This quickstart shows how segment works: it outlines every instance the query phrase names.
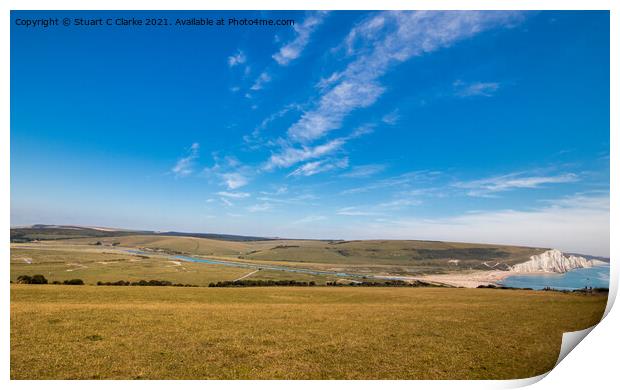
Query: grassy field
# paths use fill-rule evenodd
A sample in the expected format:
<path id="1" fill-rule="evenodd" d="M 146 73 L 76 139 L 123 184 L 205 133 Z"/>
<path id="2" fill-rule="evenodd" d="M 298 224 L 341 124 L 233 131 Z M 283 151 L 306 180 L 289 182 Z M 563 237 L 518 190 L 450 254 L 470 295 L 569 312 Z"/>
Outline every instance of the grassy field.
<path id="1" fill-rule="evenodd" d="M 89 284 L 119 280 L 164 279 L 176 283 L 206 285 L 212 282 L 233 280 L 247 274 L 246 269 L 204 264 L 176 263 L 165 256 L 183 255 L 230 261 L 250 263 L 258 267 L 269 266 L 291 267 L 367 276 L 400 276 L 411 277 L 445 273 L 465 273 L 474 271 L 495 269 L 506 270 L 512 265 L 527 261 L 531 255 L 542 253 L 546 249 L 513 246 L 410 240 L 366 240 L 362 241 L 257 239 L 250 237 L 212 238 L 157 234 L 149 232 L 111 231 L 76 227 L 12 228 L 11 279 L 15 280 L 18 275 L 39 273 L 51 280 L 78 278 Z M 249 279 L 293 279 L 323 284 L 336 277 L 308 275 L 309 274 L 262 270 L 251 275 Z M 149 253 L 149 260 L 124 253 L 121 248 L 138 250 Z"/>
<path id="2" fill-rule="evenodd" d="M 65 240 L 61 242 L 69 244 L 91 244 L 98 241 L 108 245 L 116 244 L 125 247 L 138 247 L 176 251 L 196 255 L 215 256 L 230 256 L 246 259 L 340 264 L 405 265 L 446 266 L 449 259 L 459 259 L 465 267 L 477 267 L 484 261 L 500 261 L 510 265 L 525 261 L 532 255 L 541 252 L 545 249 L 524 247 L 430 241 L 398 240 L 332 241 L 310 240 L 283 240 L 236 242 L 200 238 L 141 235 L 89 238 Z"/>
<path id="3" fill-rule="evenodd" d="M 558 356 L 562 332 L 583 329 L 598 322 L 604 310 L 606 297 L 547 292 L 474 289 L 321 287 L 291 288 L 204 288 L 11 285 L 11 355 L 10 370 L 12 379 L 92 379 L 97 378 L 208 379 L 489 379 L 523 378 L 540 374 L 552 368 Z"/>
<path id="4" fill-rule="evenodd" d="M 104 236 L 70 239 L 61 239 L 11 244 L 11 281 L 22 275 L 42 274 L 50 281 L 77 278 L 94 285 L 97 281 L 110 282 L 119 280 L 162 279 L 177 283 L 205 286 L 212 282 L 234 280 L 247 274 L 252 270 L 219 265 L 199 264 L 175 261 L 169 257 L 179 254 L 253 264 L 257 267 L 271 265 L 369 276 L 384 275 L 417 276 L 421 275 L 491 269 L 487 266 L 501 263 L 501 267 L 527 260 L 529 256 L 542 250 L 533 248 L 423 241 L 329 241 L 307 240 L 230 241 L 191 237 L 144 235 Z M 324 284 L 335 277 L 285 272 L 264 269 L 251 275 L 248 279 L 293 279 Z M 148 253 L 147 257 L 129 254 L 122 249 L 137 249 Z"/>
<path id="5" fill-rule="evenodd" d="M 46 245 L 36 249 L 14 246 L 11 251 L 11 262 L 10 273 L 12 281 L 16 281 L 18 276 L 42 274 L 51 282 L 77 278 L 82 280 L 87 284 L 95 284 L 99 281 L 106 282 L 114 282 L 120 280 L 137 281 L 142 279 L 149 280 L 153 279 L 170 281 L 176 283 L 206 286 L 212 282 L 234 280 L 250 273 L 252 269 L 231 267 L 218 265 L 175 261 L 159 255 L 145 256 L 134 255 L 110 249 L 101 249 L 97 247 L 70 245 Z M 292 279 L 300 281 L 314 281 L 319 284 L 324 284 L 329 278 L 321 276 L 270 270 L 261 270 L 249 276 L 249 279 L 277 280 Z"/>

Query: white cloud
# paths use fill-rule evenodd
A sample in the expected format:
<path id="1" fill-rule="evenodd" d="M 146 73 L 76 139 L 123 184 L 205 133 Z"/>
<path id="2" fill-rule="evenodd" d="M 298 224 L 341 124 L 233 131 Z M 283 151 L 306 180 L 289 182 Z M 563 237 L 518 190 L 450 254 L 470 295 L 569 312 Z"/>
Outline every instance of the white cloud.
<path id="1" fill-rule="evenodd" d="M 229 67 L 234 67 L 241 64 L 245 63 L 247 59 L 244 53 L 240 50 L 238 52 L 233 55 L 228 57 L 228 63 Z"/>
<path id="2" fill-rule="evenodd" d="M 253 171 L 251 167 L 244 165 L 236 157 L 232 156 L 219 157 L 217 153 L 213 153 L 213 158 L 215 162 L 213 166 L 204 168 L 202 172 L 205 177 L 216 177 L 221 181 L 220 184 L 225 186 L 230 190 L 235 190 L 244 186 L 249 182 L 249 176 L 251 176 Z"/>
<path id="3" fill-rule="evenodd" d="M 382 122 L 387 124 L 390 125 L 395 125 L 398 121 L 401 118 L 397 109 L 395 109 L 382 117 Z"/>
<path id="4" fill-rule="evenodd" d="M 271 81 L 271 76 L 266 72 L 262 72 L 255 81 L 253 85 L 249 88 L 252 90 L 257 91 L 263 89 L 265 84 L 266 84 Z"/>
<path id="5" fill-rule="evenodd" d="M 261 212 L 268 211 L 272 209 L 272 205 L 268 203 L 263 203 L 261 204 L 256 204 L 248 207 L 247 210 L 254 213 L 257 212 Z"/>
<path id="6" fill-rule="evenodd" d="M 172 173 L 177 177 L 185 177 L 193 173 L 194 166 L 194 162 L 198 157 L 199 147 L 199 143 L 193 143 L 189 149 L 189 153 L 186 157 L 179 159 L 175 165 L 172 169 Z"/>
<path id="7" fill-rule="evenodd" d="M 239 199 L 250 197 L 250 194 L 245 192 L 233 192 L 221 191 L 217 193 L 217 195 L 228 198 L 232 198 Z"/>
<path id="8" fill-rule="evenodd" d="M 323 83 L 325 90 L 314 109 L 303 114 L 300 119 L 288 129 L 288 135 L 294 141 L 306 143 L 319 138 L 331 131 L 340 128 L 343 120 L 354 110 L 371 106 L 383 93 L 385 89 L 380 83 L 380 79 L 393 65 L 404 62 L 414 56 L 419 56 L 451 45 L 463 39 L 471 37 L 485 30 L 496 26 L 509 24 L 520 18 L 520 14 L 511 12 L 476 12 L 468 11 L 434 12 L 420 11 L 414 12 L 404 11 L 402 12 L 384 12 L 367 19 L 351 30 L 345 41 L 348 55 L 354 55 L 354 60 L 349 63 L 345 70 L 328 78 L 333 86 L 327 87 L 328 83 Z"/>
<path id="9" fill-rule="evenodd" d="M 466 83 L 460 80 L 458 80 L 453 83 L 454 90 L 454 94 L 459 97 L 468 97 L 479 96 L 490 97 L 500 88 L 500 84 L 496 82 L 480 82 Z"/>
<path id="10" fill-rule="evenodd" d="M 308 43 L 313 32 L 323 21 L 327 14 L 325 11 L 320 11 L 312 14 L 305 19 L 301 24 L 295 25 L 294 29 L 296 34 L 295 38 L 281 47 L 279 51 L 272 56 L 275 61 L 280 65 L 284 66 L 288 64 L 299 57 L 301 53 Z"/>
<path id="11" fill-rule="evenodd" d="M 336 213 L 337 215 L 348 216 L 375 216 L 380 215 L 382 214 L 376 212 L 365 210 L 359 210 L 359 208 L 355 207 L 347 207 L 339 209 Z"/>
<path id="12" fill-rule="evenodd" d="M 359 165 L 354 167 L 348 172 L 341 175 L 342 177 L 353 178 L 364 178 L 372 176 L 385 170 L 386 166 L 379 164 L 369 164 L 365 165 Z"/>
<path id="13" fill-rule="evenodd" d="M 496 193 L 516 189 L 531 188 L 538 188 L 545 184 L 550 184 L 571 183 L 579 180 L 577 174 L 569 173 L 551 176 L 544 176 L 534 175 L 522 172 L 518 172 L 499 176 L 465 182 L 458 182 L 452 185 L 455 187 L 470 190 L 466 193 L 470 196 L 492 196 Z"/>
<path id="14" fill-rule="evenodd" d="M 550 201 L 543 207 L 527 210 L 507 210 L 476 212 L 451 217 L 430 219 L 401 219 L 388 221 L 384 220 L 380 223 L 367 226 L 367 231 L 354 233 L 355 237 L 360 238 L 364 237 L 402 239 L 422 239 L 519 245 L 554 248 L 566 251 L 602 256 L 609 256 L 610 231 L 609 195 L 587 195 L 579 194 L 575 196 Z"/>
<path id="15" fill-rule="evenodd" d="M 227 173 L 224 173 L 220 175 L 223 179 L 225 184 L 230 190 L 234 190 L 239 188 L 245 186 L 248 182 L 247 178 L 238 172 L 231 172 Z"/>
<path id="16" fill-rule="evenodd" d="M 360 108 L 368 107 L 374 103 L 383 92 L 384 88 L 372 79 L 372 80 L 363 81 L 345 80 L 335 86 L 320 98 L 318 106 L 315 110 L 304 113 L 301 118 L 288 129 L 288 134 L 291 139 L 298 142 L 308 142 L 319 138 L 329 131 L 339 128 L 345 116 L 355 109 Z"/>
<path id="17" fill-rule="evenodd" d="M 333 170 L 346 168 L 348 165 L 348 158 L 342 158 L 344 159 L 332 160 L 328 159 L 315 161 L 304 164 L 289 174 L 288 176 L 311 176 L 316 174 Z"/>
<path id="18" fill-rule="evenodd" d="M 222 197 L 221 199 L 220 197 L 221 202 L 225 205 L 229 207 L 233 206 L 233 203 L 227 199 Z"/>
<path id="19" fill-rule="evenodd" d="M 263 201 L 271 203 L 287 204 L 294 205 L 309 205 L 308 201 L 319 199 L 315 195 L 311 194 L 301 194 L 299 195 L 291 196 L 284 198 L 280 197 L 276 197 L 266 196 L 257 197 L 257 200 Z"/>
<path id="20" fill-rule="evenodd" d="M 423 202 L 421 200 L 409 197 L 405 197 L 403 198 L 399 198 L 386 202 L 380 204 L 377 206 L 381 208 L 392 209 L 399 209 L 404 207 L 415 206 L 419 205 Z"/>
<path id="21" fill-rule="evenodd" d="M 264 165 L 264 169 L 269 170 L 276 168 L 287 168 L 297 163 L 320 157 L 333 152 L 337 150 L 345 143 L 345 139 L 335 139 L 326 143 L 312 147 L 306 146 L 302 146 L 298 148 L 290 146 L 286 146 L 278 153 L 272 154 L 268 162 Z"/>
<path id="22" fill-rule="evenodd" d="M 256 144 L 262 144 L 262 140 L 260 136 L 262 131 L 268 128 L 273 122 L 278 120 L 283 117 L 290 112 L 294 110 L 299 110 L 302 108 L 296 104 L 289 104 L 277 112 L 273 113 L 263 120 L 259 125 L 255 127 L 252 133 L 248 134 L 243 137 L 244 141 L 252 146 Z"/>
<path id="23" fill-rule="evenodd" d="M 435 171 L 412 171 L 399 175 L 375 181 L 363 186 L 348 189 L 340 192 L 341 195 L 360 193 L 366 192 L 378 189 L 383 189 L 393 187 L 409 187 L 415 183 L 416 184 L 429 182 L 434 180 L 441 175 L 441 172 Z"/>

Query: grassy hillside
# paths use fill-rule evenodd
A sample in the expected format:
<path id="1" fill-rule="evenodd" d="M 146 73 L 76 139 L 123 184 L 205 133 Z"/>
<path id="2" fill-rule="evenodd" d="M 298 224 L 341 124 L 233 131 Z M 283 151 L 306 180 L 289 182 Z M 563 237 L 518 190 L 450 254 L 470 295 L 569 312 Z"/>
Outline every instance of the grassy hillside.
<path id="1" fill-rule="evenodd" d="M 337 266 L 359 265 L 376 266 L 411 266 L 441 269 L 488 269 L 491 265 L 499 268 L 527 261 L 531 255 L 540 253 L 546 249 L 513 246 L 406 240 L 325 241 L 315 240 L 279 240 L 235 242 L 200 238 L 140 235 L 120 237 L 99 237 L 95 239 L 83 239 L 63 240 L 64 244 L 92 244 L 98 241 L 105 245 L 117 245 L 123 247 L 144 248 L 191 255 L 210 256 L 222 256 L 247 260 L 253 260 L 321 264 Z"/>
<path id="2" fill-rule="evenodd" d="M 529 377 L 540 374 L 552 368 L 558 356 L 563 332 L 583 329 L 598 322 L 604 310 L 607 297 L 545 292 L 467 289 L 401 288 L 232 288 L 117 287 L 12 285 L 11 290 L 11 348 L 10 375 L 12 379 L 93 379 L 97 378 L 202 379 L 505 379 Z"/>
<path id="3" fill-rule="evenodd" d="M 186 237 L 206 238 L 227 241 L 254 241 L 269 240 L 268 238 L 249 236 L 244 236 L 225 234 L 171 232 L 137 231 L 109 228 L 94 228 L 78 226 L 58 225 L 34 225 L 29 227 L 11 228 L 11 241 L 16 243 L 46 240 L 55 240 L 75 238 L 95 238 L 111 236 L 120 236 L 135 235 L 139 234 L 156 236 L 160 235 Z"/>
<path id="4" fill-rule="evenodd" d="M 83 279 L 87 283 L 125 279 L 164 278 L 175 283 L 206 285 L 211 282 L 232 280 L 243 275 L 245 270 L 232 267 L 190 263 L 176 264 L 165 256 L 184 255 L 240 262 L 252 263 L 258 267 L 275 266 L 310 269 L 335 273 L 341 272 L 357 275 L 390 275 L 413 276 L 476 270 L 506 269 L 511 265 L 527 261 L 531 255 L 541 253 L 545 249 L 511 246 L 408 240 L 331 241 L 309 240 L 284 240 L 230 241 L 191 237 L 144 234 L 132 234 L 120 236 L 101 236 L 51 240 L 12 244 L 11 276 L 14 281 L 18 275 L 40 273 L 52 280 L 63 280 L 71 277 Z M 262 270 L 251 278 L 314 280 L 321 285 L 330 278 L 284 272 Z M 145 262 L 123 251 L 130 248 L 147 252 L 153 258 Z"/>
<path id="5" fill-rule="evenodd" d="M 405 265 L 447 267 L 451 264 L 449 260 L 459 260 L 458 266 L 464 268 L 489 269 L 481 263 L 486 262 L 493 264 L 497 262 L 510 265 L 526 261 L 531 255 L 540 253 L 542 249 L 508 246 L 442 242 L 433 241 L 396 240 L 366 240 L 362 241 L 290 241 L 278 243 L 269 247 L 256 248 L 242 256 L 247 259 L 252 259 L 343 264 Z"/>
<path id="6" fill-rule="evenodd" d="M 170 281 L 176 283 L 206 286 L 212 282 L 235 280 L 253 271 L 249 269 L 230 267 L 218 265 L 183 262 L 176 261 L 156 255 L 150 256 L 133 255 L 116 251 L 106 251 L 102 249 L 65 246 L 36 249 L 19 247 L 11 249 L 11 258 L 10 275 L 12 281 L 16 281 L 18 276 L 39 274 L 43 275 L 50 281 L 62 281 L 70 279 L 81 279 L 87 284 L 95 284 L 99 281 L 106 282 L 113 282 L 121 280 L 132 281 L 157 279 Z M 323 276 L 296 274 L 279 271 L 262 270 L 251 275 L 250 279 L 274 279 L 278 280 L 293 279 L 301 281 L 308 281 L 312 280 L 319 284 L 323 284 L 329 279 Z"/>
<path id="7" fill-rule="evenodd" d="M 35 225 L 34 227 L 26 228 L 10 228 L 10 238 L 11 242 L 26 242 L 42 240 L 56 240 L 76 238 L 94 238 L 110 236 L 111 234 L 120 235 L 124 235 L 137 234 L 137 232 L 131 232 L 117 231 L 113 232 L 91 228 L 65 226 L 53 227 L 49 225 Z"/>

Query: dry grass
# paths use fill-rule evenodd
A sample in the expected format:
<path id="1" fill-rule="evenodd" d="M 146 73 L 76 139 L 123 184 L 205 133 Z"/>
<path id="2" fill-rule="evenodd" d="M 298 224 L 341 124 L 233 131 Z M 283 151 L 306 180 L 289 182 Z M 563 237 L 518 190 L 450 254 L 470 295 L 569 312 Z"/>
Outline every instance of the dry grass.
<path id="1" fill-rule="evenodd" d="M 174 261 L 164 257 L 154 256 L 139 256 L 103 249 L 73 245 L 59 245 L 55 246 L 44 246 L 40 249 L 32 249 L 18 246 L 12 248 L 10 272 L 12 281 L 16 281 L 18 276 L 40 274 L 44 275 L 50 282 L 76 278 L 84 280 L 86 284 L 95 284 L 99 281 L 110 282 L 121 280 L 137 281 L 143 279 L 149 280 L 154 279 L 170 281 L 174 283 L 191 284 L 205 286 L 212 282 L 234 280 L 249 273 L 252 269 L 240 268 L 209 264 Z M 301 274 L 292 274 L 288 272 L 263 270 L 251 275 L 252 279 L 292 279 L 307 281 L 313 280 L 319 283 L 325 283 L 327 277 Z"/>
<path id="2" fill-rule="evenodd" d="M 12 285 L 11 290 L 11 379 L 157 378 L 162 379 L 241 379 L 301 378 L 310 379 L 440 379 L 521 378 L 540 374 L 552 368 L 558 355 L 562 332 L 586 328 L 599 322 L 607 298 L 548 292 L 461 289 L 369 288 L 195 288 L 60 286 Z"/>
<path id="3" fill-rule="evenodd" d="M 353 273 L 383 273 L 413 275 L 466 271 L 471 269 L 489 270 L 485 262 L 492 264 L 500 263 L 501 267 L 527 261 L 531 255 L 542 253 L 545 248 L 535 248 L 497 245 L 406 240 L 325 241 L 313 240 L 282 240 L 235 242 L 202 238 L 167 236 L 137 235 L 87 238 L 43 242 L 41 245 L 88 246 L 98 241 L 107 246 L 116 244 L 122 247 L 143 248 L 218 258 L 223 258 L 255 262 L 271 262 L 306 268 L 331 269 Z M 456 263 L 449 261 L 455 259 L 460 261 Z"/>

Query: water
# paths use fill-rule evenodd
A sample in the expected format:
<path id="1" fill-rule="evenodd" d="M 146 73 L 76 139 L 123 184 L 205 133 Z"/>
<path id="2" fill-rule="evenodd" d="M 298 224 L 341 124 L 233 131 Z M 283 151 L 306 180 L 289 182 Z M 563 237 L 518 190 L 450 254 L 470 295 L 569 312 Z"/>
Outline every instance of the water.
<path id="1" fill-rule="evenodd" d="M 200 258 L 185 256 L 175 256 L 174 259 L 191 262 L 212 264 L 235 267 L 255 269 L 260 269 L 281 271 L 299 273 L 318 275 L 325 275 L 343 277 L 363 277 L 363 275 L 358 275 L 340 272 L 322 271 L 299 268 L 295 268 L 262 264 L 257 264 L 245 263 L 230 261 L 219 260 Z"/>
<path id="2" fill-rule="evenodd" d="M 508 287 L 540 289 L 547 287 L 560 290 L 568 290 L 581 289 L 587 286 L 590 287 L 609 288 L 609 281 L 610 269 L 609 265 L 587 268 L 575 269 L 563 274 L 545 274 L 525 275 L 511 276 L 503 280 L 501 284 Z"/>
<path id="3" fill-rule="evenodd" d="M 360 275 L 341 272 L 315 270 L 263 264 L 255 264 L 231 261 L 200 258 L 178 255 L 172 255 L 171 259 L 179 260 L 188 262 L 212 264 L 232 267 L 254 269 L 272 270 L 279 271 L 298 273 L 316 275 L 324 275 L 336 277 L 345 277 L 362 278 L 373 277 L 368 275 Z M 132 254 L 149 255 L 150 253 L 142 251 L 126 249 L 125 251 Z"/>
<path id="4" fill-rule="evenodd" d="M 576 269 L 563 274 L 543 274 L 511 276 L 503 280 L 501 284 L 508 287 L 540 289 L 547 287 L 560 290 L 568 290 L 581 289 L 585 287 L 601 287 L 608 288 L 609 284 L 609 265 L 589 268 Z M 340 272 L 316 270 L 264 264 L 256 264 L 224 260 L 219 260 L 177 255 L 172 255 L 168 258 L 182 261 L 198 263 L 202 263 L 250 269 L 262 269 L 314 275 L 323 275 L 335 277 L 346 278 L 391 279 L 396 280 L 404 278 L 396 276 L 384 276 L 355 274 Z M 134 254 L 149 255 L 150 253 L 137 250 L 126 249 L 125 251 Z"/>

